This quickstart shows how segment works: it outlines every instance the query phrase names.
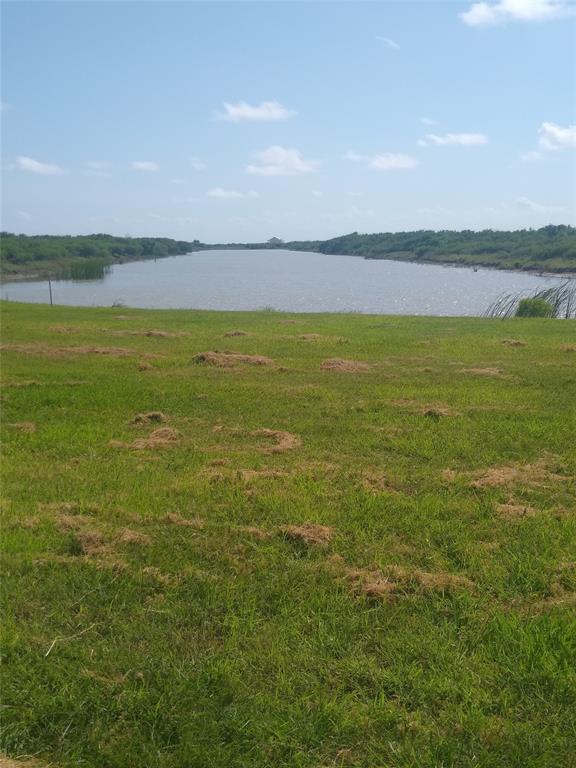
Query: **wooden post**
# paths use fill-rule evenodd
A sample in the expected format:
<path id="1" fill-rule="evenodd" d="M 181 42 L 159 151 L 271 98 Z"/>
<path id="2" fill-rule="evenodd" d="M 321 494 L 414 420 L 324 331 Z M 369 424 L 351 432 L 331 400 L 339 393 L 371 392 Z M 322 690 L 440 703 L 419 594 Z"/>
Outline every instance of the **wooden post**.
<path id="1" fill-rule="evenodd" d="M 53 306 L 53 301 L 52 292 L 51 281 L 52 280 L 48 279 L 49 288 L 50 300 L 50 305 Z"/>

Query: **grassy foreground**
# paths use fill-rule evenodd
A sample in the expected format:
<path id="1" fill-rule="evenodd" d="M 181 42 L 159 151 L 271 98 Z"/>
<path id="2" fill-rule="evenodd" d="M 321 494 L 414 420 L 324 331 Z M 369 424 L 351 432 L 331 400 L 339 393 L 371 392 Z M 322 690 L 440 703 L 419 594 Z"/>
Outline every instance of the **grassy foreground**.
<path id="1" fill-rule="evenodd" d="M 554 767 L 576 765 L 576 439 L 576 325 L 571 321 L 511 320 L 90 309 L 3 304 L 3 592 L 2 753 L 16 759 L 32 756 L 52 766 L 118 768 L 327 768 Z M 196 353 L 222 351 L 269 358 L 259 362 L 212 355 L 194 363 Z"/>

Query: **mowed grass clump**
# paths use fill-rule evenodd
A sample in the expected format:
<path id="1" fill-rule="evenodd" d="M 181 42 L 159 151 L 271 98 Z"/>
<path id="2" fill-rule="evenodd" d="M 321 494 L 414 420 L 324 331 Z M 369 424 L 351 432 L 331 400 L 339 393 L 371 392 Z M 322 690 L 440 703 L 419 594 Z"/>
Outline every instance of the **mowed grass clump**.
<path id="1" fill-rule="evenodd" d="M 2 754 L 22 762 L 32 757 L 41 765 L 170 768 L 326 768 L 548 767 L 573 764 L 576 697 L 575 329 L 573 321 L 432 318 L 91 309 L 5 304 L 3 310 L 3 591 Z"/>

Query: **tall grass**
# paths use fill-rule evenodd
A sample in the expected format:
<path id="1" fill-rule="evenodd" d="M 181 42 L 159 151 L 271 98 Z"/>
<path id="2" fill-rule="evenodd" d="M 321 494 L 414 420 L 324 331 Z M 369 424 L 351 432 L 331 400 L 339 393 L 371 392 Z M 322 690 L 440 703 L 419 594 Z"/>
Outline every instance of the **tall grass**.
<path id="1" fill-rule="evenodd" d="M 80 261 L 73 262 L 62 268 L 59 275 L 59 279 L 70 280 L 95 280 L 102 279 L 110 272 L 111 266 L 111 262 L 106 259 L 88 259 Z"/>
<path id="2" fill-rule="evenodd" d="M 568 319 L 576 317 L 576 280 L 567 280 L 560 285 L 540 290 L 529 297 L 519 294 L 502 294 L 485 312 L 484 317 L 505 319 L 516 316 L 521 301 L 526 298 L 543 301 L 550 305 L 550 316 L 556 318 L 563 318 Z"/>

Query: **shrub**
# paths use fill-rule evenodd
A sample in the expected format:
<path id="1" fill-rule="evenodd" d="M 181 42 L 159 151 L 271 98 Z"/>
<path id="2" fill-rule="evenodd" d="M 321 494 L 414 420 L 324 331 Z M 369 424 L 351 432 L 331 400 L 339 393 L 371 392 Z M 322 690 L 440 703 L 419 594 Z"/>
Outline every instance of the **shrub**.
<path id="1" fill-rule="evenodd" d="M 516 317 L 554 317 L 555 314 L 553 305 L 549 302 L 542 298 L 533 297 L 521 299 L 516 310 Z"/>

